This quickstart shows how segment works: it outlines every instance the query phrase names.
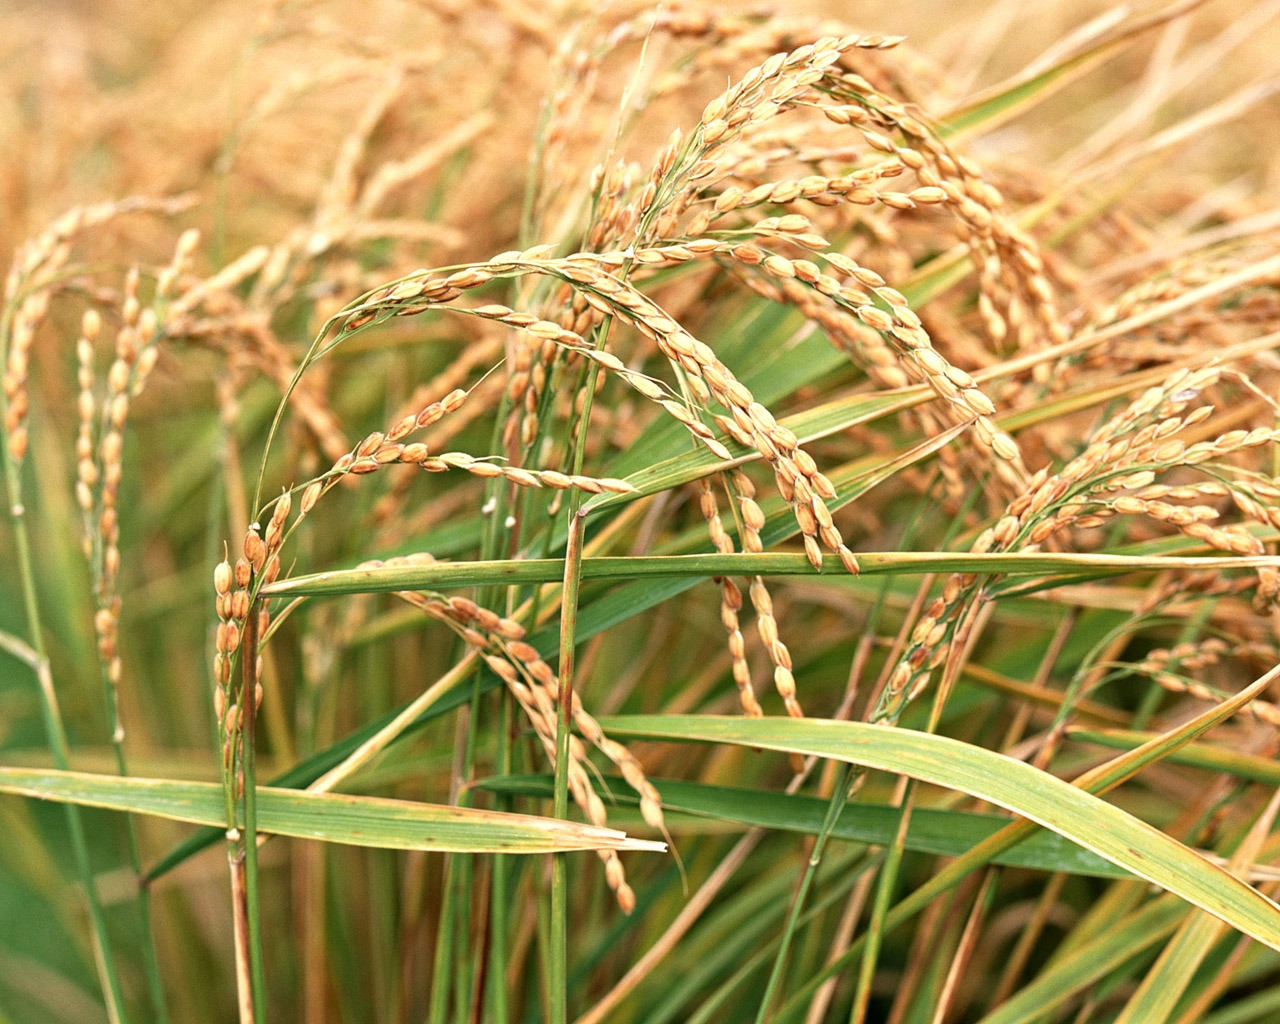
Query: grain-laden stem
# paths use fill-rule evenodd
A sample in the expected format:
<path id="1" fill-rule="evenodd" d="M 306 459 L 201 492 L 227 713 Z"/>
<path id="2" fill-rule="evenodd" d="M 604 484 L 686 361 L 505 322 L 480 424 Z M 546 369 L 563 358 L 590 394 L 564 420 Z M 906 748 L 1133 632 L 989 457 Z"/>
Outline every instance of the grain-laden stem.
<path id="1" fill-rule="evenodd" d="M 258 700 L 258 630 L 260 605 L 254 603 L 245 624 L 242 656 L 243 676 L 242 706 L 244 710 L 241 762 L 242 766 L 246 892 L 252 977 L 256 1015 L 259 1022 L 265 1019 L 265 976 L 262 953 L 258 856 L 258 835 L 256 825 L 256 723 Z"/>
<path id="2" fill-rule="evenodd" d="M 581 489 L 573 488 L 568 495 L 568 528 L 561 599 L 561 619 L 558 686 L 558 706 L 553 811 L 555 818 L 566 818 L 568 813 L 568 786 L 569 740 L 573 714 L 573 677 L 575 664 L 576 630 L 586 517 Z M 567 907 L 566 854 L 556 854 L 552 864 L 549 974 L 549 1024 L 567 1024 Z M 594 361 L 589 364 L 583 388 L 579 395 L 581 406 L 577 420 L 571 466 L 573 475 L 581 475 L 599 368 Z M 596 327 L 593 345 L 598 352 L 603 349 L 611 327 L 612 319 L 607 317 Z"/>
<path id="3" fill-rule="evenodd" d="M 149 887 L 144 878 L 140 845 L 133 815 L 125 815 L 125 827 L 130 866 L 138 883 L 136 898 L 138 908 L 144 973 L 155 1013 L 156 1024 L 167 1024 L 168 1015 L 155 941 Z M 108 720 L 112 725 L 112 744 L 117 774 L 124 778 L 130 775 L 124 744 L 124 734 L 120 722 L 117 690 L 110 680 L 106 663 L 99 658 L 104 704 L 108 711 Z"/>
<path id="4" fill-rule="evenodd" d="M 241 687 L 239 697 L 240 722 L 232 746 L 229 789 L 233 803 L 227 836 L 233 910 L 233 922 L 238 1000 L 241 1024 L 262 1024 L 265 1019 L 265 982 L 261 942 L 256 817 L 255 725 L 256 718 L 259 604 L 254 601 L 244 622 L 240 653 L 241 665 Z M 242 819 L 243 827 L 236 827 L 237 818 Z"/>
<path id="5" fill-rule="evenodd" d="M 48 745 L 56 767 L 63 770 L 69 769 L 69 746 L 44 642 L 42 619 L 35 582 L 35 574 L 22 491 L 21 468 L 10 449 L 9 439 L 2 425 L 8 421 L 8 403 L 4 389 L 0 389 L 0 449 L 10 518 L 14 535 L 17 564 L 31 644 L 24 659 L 35 673 Z M 111 1024 L 127 1021 L 119 976 L 112 952 L 104 913 L 96 890 L 81 812 L 76 805 L 66 804 L 65 811 L 74 860 L 86 901 L 91 927 L 95 964 Z M 13 313 L 8 308 L 0 325 L 0 365 L 6 365 Z"/>

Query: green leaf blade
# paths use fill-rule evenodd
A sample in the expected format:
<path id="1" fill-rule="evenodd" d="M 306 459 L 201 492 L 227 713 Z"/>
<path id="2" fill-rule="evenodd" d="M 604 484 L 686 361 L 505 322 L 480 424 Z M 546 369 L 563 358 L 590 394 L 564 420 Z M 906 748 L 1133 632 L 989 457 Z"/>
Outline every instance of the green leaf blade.
<path id="1" fill-rule="evenodd" d="M 991 801 L 1068 838 L 1117 865 L 1173 893 L 1264 944 L 1280 950 L 1280 906 L 1172 838 L 1114 806 L 1025 763 L 946 737 L 860 723 L 804 719 L 749 719 L 709 716 L 625 716 L 602 719 L 601 724 L 612 735 L 727 743 L 830 758 L 911 777 Z"/>
<path id="2" fill-rule="evenodd" d="M 819 798 L 684 781 L 649 778 L 660 794 L 664 811 L 756 827 L 816 836 L 822 830 L 828 802 Z M 947 857 L 958 857 L 1008 824 L 1009 819 L 996 815 L 918 807 L 913 811 L 904 847 L 915 852 Z M 1130 873 L 1050 831 L 1042 831 L 993 859 L 994 863 L 1050 872 L 1062 871 L 1091 877 L 1130 878 Z M 882 847 L 894 841 L 902 814 L 901 807 L 862 802 L 848 806 L 830 829 L 832 837 Z M 495 777 L 477 782 L 477 787 L 494 792 L 545 798 L 551 794 L 549 775 Z M 595 782 L 603 799 L 630 806 L 639 803 L 622 780 L 607 778 Z"/>
<path id="3" fill-rule="evenodd" d="M 662 851 L 664 844 L 630 838 L 616 830 L 540 817 L 363 796 L 263 788 L 258 789 L 258 823 L 260 832 L 357 846 L 464 853 L 514 853 L 533 854 L 599 849 Z M 218 784 L 1 767 L 0 792 L 66 803 L 155 816 L 206 826 L 227 827 L 221 788 Z"/>

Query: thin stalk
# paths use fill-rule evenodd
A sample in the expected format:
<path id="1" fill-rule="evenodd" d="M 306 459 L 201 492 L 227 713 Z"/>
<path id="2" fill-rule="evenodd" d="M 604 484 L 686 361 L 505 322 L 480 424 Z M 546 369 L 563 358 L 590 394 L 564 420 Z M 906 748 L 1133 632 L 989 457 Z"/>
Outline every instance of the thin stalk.
<path id="1" fill-rule="evenodd" d="M 488 915 L 477 915 L 477 923 L 480 933 L 470 946 L 475 977 L 469 988 L 467 1003 L 457 1015 L 458 1020 L 466 1024 L 482 1024 L 484 1004 L 488 983 L 488 971 L 490 964 L 488 950 L 491 939 Z M 482 906 L 489 898 L 491 875 L 482 871 L 478 885 L 480 896 L 476 904 Z"/>
<path id="2" fill-rule="evenodd" d="M 466 1021 L 473 984 L 473 969 L 479 961 L 469 939 L 473 915 L 471 901 L 475 890 L 475 858 L 470 855 L 462 855 L 457 866 L 456 899 L 453 922 L 458 935 L 458 949 L 468 950 L 468 955 L 460 957 L 450 973 L 456 994 L 455 1018 Z M 469 714 L 459 718 L 467 724 L 464 747 L 461 783 L 457 806 L 469 807 L 474 803 L 470 784 L 475 776 L 476 734 L 480 718 L 482 693 L 480 685 L 480 673 L 473 675 L 473 688 Z"/>
<path id="3" fill-rule="evenodd" d="M 141 936 L 143 971 L 158 1024 L 166 1024 L 168 1017 L 158 959 L 150 903 L 150 889 L 143 880 L 142 860 L 134 814 L 128 814 L 123 818 L 129 861 L 137 885 L 136 898 Z M 93 512 L 86 514 L 84 532 L 97 613 L 110 615 L 118 621 L 119 609 L 118 579 L 108 571 L 106 563 L 106 535 L 97 526 L 104 502 L 103 491 L 98 490 Z M 99 644 L 98 659 L 99 679 L 117 774 L 122 777 L 130 776 L 124 743 L 125 733 L 120 713 L 119 680 L 112 678 L 111 659 Z M 110 428 L 105 407 L 97 436 L 105 437 Z M 100 460 L 94 464 L 101 470 L 104 464 Z M 115 667 L 118 673 L 121 664 L 117 657 Z"/>
<path id="4" fill-rule="evenodd" d="M 490 907 L 489 988 L 489 1018 L 493 1024 L 508 1024 L 509 1020 L 506 979 L 509 940 L 508 885 L 510 874 L 509 857 L 496 854 L 493 858 Z M 511 696 L 504 691 L 500 698 L 499 727 L 499 759 L 496 773 L 502 777 L 512 773 L 512 721 Z M 496 802 L 497 810 L 509 810 L 511 800 L 501 795 Z"/>
<path id="5" fill-rule="evenodd" d="M 256 826 L 256 721 L 257 699 L 258 623 L 260 606 L 254 602 L 244 623 L 241 655 L 242 663 L 242 683 L 241 706 L 243 716 L 241 760 L 242 772 L 244 824 L 242 838 L 244 846 L 245 892 L 251 977 L 256 1024 L 265 1020 L 265 976 L 262 952 L 258 858 L 258 838 Z"/>
<path id="6" fill-rule="evenodd" d="M 702 1000 L 696 1012 L 688 1017 L 686 1024 L 706 1024 L 710 1021 L 724 1019 L 716 1016 L 733 991 L 757 975 L 767 957 L 775 952 L 780 940 L 776 938 L 767 941 L 755 952 L 711 994 Z M 819 916 L 834 906 L 877 863 L 879 855 L 861 851 L 833 866 L 836 873 L 831 891 L 825 896 L 816 901 L 815 906 L 801 917 L 800 926 L 812 926 Z"/>
<path id="7" fill-rule="evenodd" d="M 569 531 L 562 599 L 556 756 L 553 813 L 556 818 L 566 818 L 568 811 L 568 777 L 569 743 L 573 701 L 572 685 L 575 656 L 575 637 L 585 519 L 579 514 L 580 496 L 575 492 L 569 507 Z M 556 854 L 552 861 L 549 978 L 550 1024 L 567 1024 L 567 888 L 565 854 Z"/>
<path id="8" fill-rule="evenodd" d="M 967 967 L 989 909 L 991 900 L 997 884 L 998 872 L 989 870 L 985 875 L 945 977 L 931 1024 L 945 1024 L 961 977 Z"/>
<path id="9" fill-rule="evenodd" d="M 1057 906 L 1061 892 L 1070 876 L 1063 872 L 1057 872 L 1050 876 L 1035 906 L 1032 916 L 1020 932 L 1018 939 L 1003 968 L 994 992 L 990 995 L 988 1009 L 993 1010 L 1010 997 L 1036 945 L 1041 937 L 1053 911 Z"/>
<path id="10" fill-rule="evenodd" d="M 0 650 L 25 663 L 35 671 L 39 672 L 40 662 L 39 657 L 33 649 L 19 638 L 0 629 Z"/>
<path id="11" fill-rule="evenodd" d="M 48 746 L 58 769 L 69 770 L 69 745 L 57 698 L 43 637 L 43 627 L 35 584 L 34 566 L 26 524 L 19 467 L 9 449 L 7 432 L 0 428 L 0 458 L 3 462 L 6 491 L 14 534 L 18 569 L 30 638 L 30 658 L 26 659 L 36 675 Z M 104 913 L 96 890 L 81 813 L 77 806 L 68 804 L 65 809 L 73 856 L 88 908 L 95 961 L 109 1019 L 114 1024 L 127 1020 L 119 976 L 112 952 Z M 5 360 L 11 324 L 8 312 L 0 329 L 0 361 Z M 0 390 L 0 425 L 8 419 L 8 400 Z"/>
<path id="12" fill-rule="evenodd" d="M 244 864 L 245 850 L 240 830 L 233 826 L 227 830 L 227 846 L 232 895 L 233 923 L 233 939 L 237 988 L 237 1003 L 240 1024 L 256 1024 L 256 1008 L 254 999 L 248 933 L 248 905 L 245 887 L 245 875 Z"/>
<path id="13" fill-rule="evenodd" d="M 674 949 L 766 835 L 766 829 L 755 827 L 742 835 L 693 895 L 687 900 L 680 911 L 655 942 L 613 987 L 576 1020 L 574 1024 L 601 1024 L 623 999 L 639 985 Z M 792 795 L 799 791 L 818 762 L 818 758 L 809 758 L 800 772 L 794 774 L 784 790 L 786 795 Z M 845 718 L 854 697 L 851 691 L 837 713 L 836 718 Z"/>
<path id="14" fill-rule="evenodd" d="M 454 1005 L 466 1004 L 454 967 L 458 933 L 456 926 L 461 889 L 459 883 L 461 862 L 458 856 L 450 854 L 445 857 L 441 883 L 441 905 L 436 930 L 436 939 L 428 1013 L 429 1024 L 444 1024 L 450 1008 L 450 994 L 456 990 L 459 994 Z M 462 766 L 470 732 L 471 714 L 461 708 L 455 724 L 449 800 L 451 804 L 458 801 L 462 786 Z"/>
<path id="15" fill-rule="evenodd" d="M 960 613 L 941 681 L 936 690 L 925 732 L 931 734 L 937 731 L 945 705 L 984 628 L 995 608 L 993 603 L 983 603 L 980 587 L 972 603 Z M 886 871 L 897 872 L 904 852 L 907 823 L 914 808 L 915 780 L 907 780 L 904 790 L 902 821 L 895 842 L 886 859 Z M 940 949 L 947 938 L 945 934 L 935 934 L 938 930 L 949 927 L 940 913 L 929 925 L 918 932 L 917 940 L 920 949 Z M 921 998 L 913 998 L 910 988 L 903 985 L 896 999 L 898 1009 L 920 1004 Z M 884 921 L 877 909 L 873 912 L 869 932 L 878 944 Z M 939 1011 L 947 997 L 942 992 L 937 998 Z M 983 888 L 987 887 L 993 874 L 989 868 Z M 871 975 L 867 973 L 868 995 Z"/>
<path id="16" fill-rule="evenodd" d="M 455 886 L 456 856 L 448 855 L 442 879 L 443 896 L 437 930 L 437 940 L 433 964 L 432 981 L 427 1019 L 430 1024 L 444 1024 L 448 1011 L 452 977 L 449 967 L 453 954 L 455 904 L 454 900 Z"/>
<path id="17" fill-rule="evenodd" d="M 567 1018 L 567 890 L 565 854 L 553 855 L 551 882 L 551 900 L 548 949 L 548 1019 L 551 1024 L 566 1024 Z"/>
<path id="18" fill-rule="evenodd" d="M 401 736 L 423 712 L 448 692 L 465 680 L 468 673 L 476 668 L 476 655 L 469 653 L 416 698 L 402 708 L 396 715 L 341 762 L 306 788 L 310 792 L 329 792 L 367 764 Z"/>
<path id="19" fill-rule="evenodd" d="M 823 824 L 812 847 L 806 868 L 795 896 L 779 945 L 778 953 L 757 1016 L 757 1024 L 764 1024 L 777 986 L 780 981 L 789 947 L 806 898 L 824 854 L 831 832 L 851 797 L 857 792 L 865 778 L 865 773 L 859 772 L 855 777 L 848 762 L 838 762 L 831 797 Z M 888 591 L 888 581 L 881 587 L 865 627 L 866 635 L 873 635 Z M 923 505 L 917 504 L 904 530 L 904 546 L 918 524 Z M 851 702 L 856 690 L 860 667 L 855 659 L 846 694 L 846 701 Z"/>
<path id="20" fill-rule="evenodd" d="M 562 592 L 558 684 L 558 705 L 553 813 L 556 818 L 567 818 L 569 741 L 572 717 L 577 620 L 585 528 L 582 491 L 575 488 L 568 495 L 566 548 Z M 568 971 L 566 854 L 553 855 L 552 865 L 548 971 L 549 993 L 549 1024 L 567 1024 L 567 979 Z M 581 404 L 577 419 L 571 461 L 573 475 L 581 474 L 599 370 L 599 365 L 591 361 L 579 396 Z M 603 349 L 613 321 L 607 316 L 595 329 L 593 340 L 597 351 Z M 629 264 L 623 268 L 621 276 L 625 277 Z"/>
<path id="21" fill-rule="evenodd" d="M 790 946 L 808 894 L 820 865 L 831 833 L 846 805 L 852 789 L 849 783 L 850 766 L 843 762 L 839 765 L 832 798 L 829 803 L 822 826 L 812 847 L 802 878 L 793 898 L 788 916 L 781 935 L 777 953 L 759 1008 L 756 1019 L 757 1024 L 765 1024 L 774 995 L 781 978 Z"/>
<path id="22" fill-rule="evenodd" d="M 155 1010 L 157 1024 L 167 1024 L 168 1016 L 154 935 L 149 888 L 143 879 L 142 859 L 134 816 L 125 814 L 125 830 L 129 860 L 137 885 L 136 900 L 142 937 L 141 943 L 144 973 L 151 1001 Z M 100 655 L 98 661 L 103 702 L 111 732 L 111 742 L 117 774 L 122 777 L 130 776 L 124 745 L 124 731 L 120 716 L 118 686 L 110 678 L 108 661 Z M 100 586 L 95 586 L 100 610 L 106 605 Z M 101 583 L 101 564 L 95 556 L 93 571 Z"/>
<path id="23" fill-rule="evenodd" d="M 224 796 L 228 825 L 226 834 L 231 885 L 238 1005 L 241 1024 L 262 1024 L 265 1012 L 263 994 L 265 987 L 262 966 L 257 867 L 256 805 L 254 752 L 259 603 L 254 601 L 245 619 L 240 649 L 241 683 L 238 703 L 240 722 L 232 722 L 224 742 Z"/>
<path id="24" fill-rule="evenodd" d="M 891 579 L 887 578 L 881 583 L 863 629 L 863 634 L 851 664 L 844 703 L 851 708 L 875 638 L 879 633 L 881 619 L 891 587 Z M 866 898 L 873 876 L 869 874 L 849 899 L 836 930 L 837 939 L 827 955 L 827 963 L 838 957 L 840 948 L 849 943 Z M 916 534 L 938 484 L 936 475 L 924 493 L 924 498 L 914 506 L 901 534 L 900 546 L 905 550 L 913 546 Z M 820 989 L 809 1006 L 805 1024 L 814 1024 L 823 1019 L 835 991 L 835 980 L 830 980 Z M 845 769 L 836 776 L 842 787 L 847 789 L 845 801 L 852 792 L 846 764 L 842 762 L 839 767 Z M 947 535 L 949 541 L 956 526 L 963 519 L 976 495 L 976 491 L 955 520 Z M 897 656 L 895 652 L 886 658 L 886 672 Z M 894 650 L 898 651 L 904 637 L 900 636 Z M 840 789 L 834 789 L 833 798 L 840 795 Z"/>
<path id="25" fill-rule="evenodd" d="M 106 1002 L 108 1017 L 112 1024 L 123 1024 L 127 1019 L 124 1009 L 123 997 L 110 945 L 105 918 L 94 883 L 82 818 L 78 805 L 64 804 L 74 859 L 84 888 L 90 919 L 95 963 Z M 68 746 L 47 657 L 42 653 L 14 638 L 5 635 L 0 647 L 29 664 L 36 675 L 42 700 L 41 707 L 51 751 L 56 768 L 68 770 Z"/>
<path id="26" fill-rule="evenodd" d="M 863 953 L 854 997 L 849 1016 L 850 1024 L 861 1024 L 865 1021 L 871 992 L 871 984 L 878 961 L 881 942 L 888 929 L 887 916 L 905 847 L 905 840 L 913 806 L 914 780 L 905 780 L 898 803 L 902 808 L 898 832 L 892 845 L 885 849 L 871 914 L 871 922 L 864 937 Z"/>
<path id="27" fill-rule="evenodd" d="M 488 949 L 483 953 L 488 961 L 486 982 L 477 993 L 477 1012 L 481 1012 L 487 1007 L 495 1024 L 507 1024 L 508 1018 L 505 978 L 505 956 L 508 944 L 507 870 L 506 857 L 494 855 L 488 912 Z M 502 480 L 495 480 L 487 488 L 484 508 L 489 509 L 489 519 L 483 531 L 480 556 L 491 559 L 497 552 L 500 536 L 496 521 L 505 514 L 502 508 L 507 490 Z M 500 774 L 510 774 L 509 696 L 504 688 L 499 696 L 500 724 L 497 735 L 497 756 Z M 504 389 L 501 396 L 490 443 L 490 450 L 498 450 L 501 443 L 502 427 L 510 413 L 511 405 L 508 391 Z M 493 607 L 499 596 L 498 588 L 487 586 L 478 589 L 476 597 L 482 607 Z M 480 675 L 476 673 L 471 704 L 473 722 L 479 721 L 480 708 L 478 699 Z M 500 797 L 497 803 L 500 809 L 507 809 L 508 799 Z M 505 614 L 512 612 L 508 604 Z M 526 206 L 530 200 L 526 193 Z"/>
<path id="28" fill-rule="evenodd" d="M 448 1014 L 449 992 L 454 992 L 453 1006 L 456 1019 L 465 1020 L 470 1001 L 474 957 L 468 938 L 472 913 L 471 908 L 473 861 L 469 855 L 449 855 L 444 880 L 444 895 L 437 935 L 437 953 L 433 979 L 430 1021 L 443 1023 Z M 474 776 L 477 724 L 480 720 L 482 692 L 479 672 L 473 675 L 469 711 L 458 717 L 457 738 L 462 749 L 454 761 L 451 803 L 461 807 L 471 806 L 473 801 L 470 783 Z M 466 955 L 453 957 L 454 950 L 468 951 Z"/>
<path id="29" fill-rule="evenodd" d="M 167 1024 L 168 1014 L 155 940 L 149 886 L 144 882 L 141 851 L 133 815 L 125 815 L 125 826 L 129 859 L 137 885 L 136 899 L 142 936 L 142 950 L 143 966 L 151 1001 L 155 1011 L 156 1024 Z M 123 777 L 130 776 L 124 748 L 122 731 L 116 727 L 112 738 L 117 774 Z M 106 666 L 102 665 L 101 677 L 112 720 L 119 722 L 115 689 L 107 677 Z"/>
<path id="30" fill-rule="evenodd" d="M 636 961 L 613 987 L 576 1020 L 574 1024 L 601 1024 L 623 999 L 672 951 L 767 833 L 761 828 L 752 828 L 739 839 L 702 884 L 684 904 L 674 919 L 649 949 Z"/>
<path id="31" fill-rule="evenodd" d="M 530 152 L 526 168 L 525 185 L 522 197 L 518 237 L 521 246 L 526 247 L 532 243 L 537 205 L 542 180 L 543 158 L 547 143 L 547 131 L 552 110 L 552 95 L 545 95 L 541 105 L 533 146 Z"/>

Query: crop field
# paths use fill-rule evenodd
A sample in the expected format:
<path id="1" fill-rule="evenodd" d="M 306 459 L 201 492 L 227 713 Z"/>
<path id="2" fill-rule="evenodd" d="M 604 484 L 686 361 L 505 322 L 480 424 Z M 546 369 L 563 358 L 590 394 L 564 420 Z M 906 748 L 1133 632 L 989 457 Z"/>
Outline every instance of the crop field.
<path id="1" fill-rule="evenodd" d="M 12 1 L 0 8 L 0 456 L 0 1023 L 302 1021 L 308 1024 L 1245 1024 L 1280 1020 L 1280 765 L 1280 1 L 701 3 L 416 0 Z"/>

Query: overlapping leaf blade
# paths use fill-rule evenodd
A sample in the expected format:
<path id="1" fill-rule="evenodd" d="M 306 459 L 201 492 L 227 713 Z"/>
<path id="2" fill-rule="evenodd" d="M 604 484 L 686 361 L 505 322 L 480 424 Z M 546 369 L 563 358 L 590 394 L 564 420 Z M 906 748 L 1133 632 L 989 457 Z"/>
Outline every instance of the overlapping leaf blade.
<path id="1" fill-rule="evenodd" d="M 1066 837 L 1123 868 L 1175 894 L 1265 944 L 1280 950 L 1280 906 L 1190 849 L 1120 809 L 1023 762 L 946 737 L 860 723 L 809 719 L 742 718 L 673 715 L 669 716 L 625 716 L 601 720 L 611 735 L 735 744 L 836 759 L 870 768 L 902 774 L 989 800 Z"/>
<path id="2" fill-rule="evenodd" d="M 615 830 L 539 817 L 370 797 L 259 787 L 258 792 L 258 825 L 260 832 L 360 846 L 474 853 L 535 853 L 606 848 L 621 849 L 661 849 L 663 845 L 629 838 Z M 0 792 L 153 816 L 208 826 L 227 827 L 221 786 L 211 783 L 0 767 Z"/>

